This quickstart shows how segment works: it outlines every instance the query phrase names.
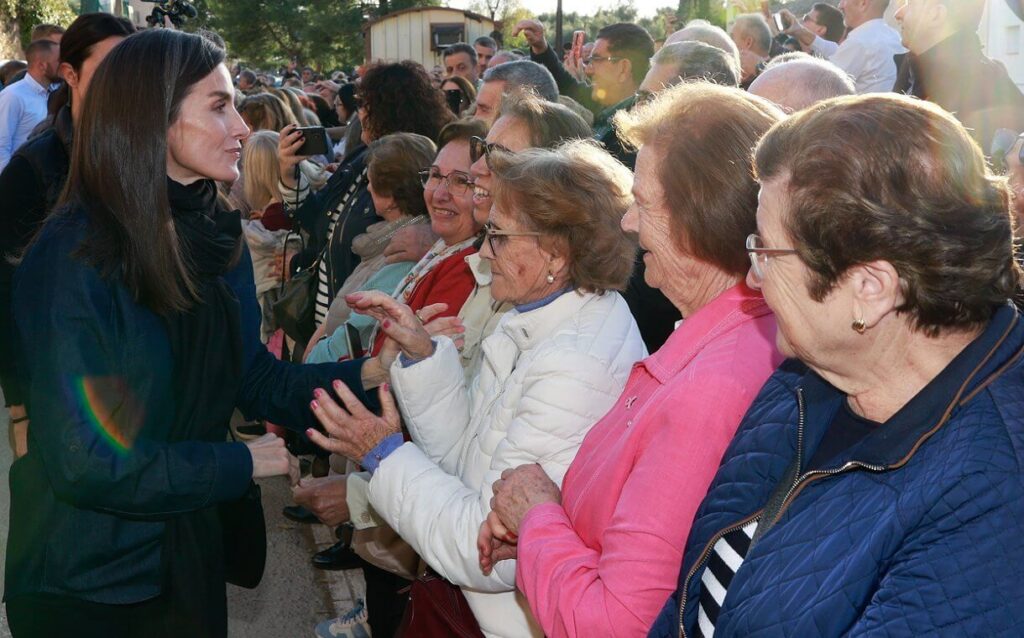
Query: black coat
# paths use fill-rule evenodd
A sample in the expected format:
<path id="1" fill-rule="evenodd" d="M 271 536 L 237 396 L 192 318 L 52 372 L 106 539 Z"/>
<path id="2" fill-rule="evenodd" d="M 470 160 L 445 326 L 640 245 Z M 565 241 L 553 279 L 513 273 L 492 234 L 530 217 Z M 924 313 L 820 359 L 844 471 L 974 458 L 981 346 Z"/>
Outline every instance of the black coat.
<path id="1" fill-rule="evenodd" d="M 26 394 L 23 380 L 16 363 L 18 359 L 14 345 L 11 301 L 14 266 L 11 262 L 19 256 L 58 199 L 67 178 L 72 140 L 72 125 L 69 107 L 64 107 L 58 113 L 53 125 L 29 140 L 18 149 L 0 175 L 0 382 L 7 406 L 25 404 Z"/>
<path id="2" fill-rule="evenodd" d="M 1001 63 L 984 55 L 980 40 L 974 32 L 963 32 L 951 36 L 921 54 L 907 54 L 896 57 L 899 72 L 894 90 L 933 102 L 956 116 L 968 129 L 987 155 L 990 151 L 996 129 L 1007 128 L 1019 133 L 1024 130 L 1024 97 Z"/>
<path id="3" fill-rule="evenodd" d="M 352 251 L 352 242 L 355 237 L 364 233 L 369 226 L 382 220 L 376 213 L 368 188 L 366 173 L 366 147 L 346 160 L 319 191 L 309 193 L 298 208 L 288 213 L 311 237 L 310 245 L 290 262 L 292 270 L 309 267 L 323 251 L 328 264 L 328 290 L 332 299 L 348 277 L 360 262 L 361 258 Z M 339 216 L 332 235 L 328 236 L 331 220 L 337 210 Z"/>

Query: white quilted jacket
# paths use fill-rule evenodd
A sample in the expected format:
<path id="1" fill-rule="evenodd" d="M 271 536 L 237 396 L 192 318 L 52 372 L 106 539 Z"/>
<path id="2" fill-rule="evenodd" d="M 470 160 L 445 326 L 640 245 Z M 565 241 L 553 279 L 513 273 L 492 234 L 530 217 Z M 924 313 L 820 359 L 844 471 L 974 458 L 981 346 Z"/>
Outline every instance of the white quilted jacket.
<path id="1" fill-rule="evenodd" d="M 397 361 L 391 371 L 392 387 L 415 444 L 407 443 L 384 460 L 369 483 L 370 504 L 440 575 L 461 586 L 486 636 L 542 636 L 526 602 L 515 591 L 515 561 L 505 561 L 487 578 L 480 572 L 476 542 L 479 527 L 490 509 L 491 486 L 505 468 L 538 462 L 559 486 L 589 429 L 611 408 L 623 389 L 633 364 L 647 354 L 629 307 L 618 293 L 594 294 L 569 292 L 540 308 L 523 313 L 513 310 L 504 316 L 493 334 L 484 340 L 482 367 L 471 388 L 466 387 L 457 350 L 448 338 L 438 339 L 434 356 L 405 368 Z"/>

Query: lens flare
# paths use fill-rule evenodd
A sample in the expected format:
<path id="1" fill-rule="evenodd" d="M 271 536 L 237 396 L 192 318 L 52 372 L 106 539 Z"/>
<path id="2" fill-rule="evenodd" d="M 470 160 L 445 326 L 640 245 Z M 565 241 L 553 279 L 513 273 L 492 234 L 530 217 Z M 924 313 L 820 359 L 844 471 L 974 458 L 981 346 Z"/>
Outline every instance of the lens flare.
<path id="1" fill-rule="evenodd" d="M 130 452 L 142 422 L 140 406 L 131 394 L 127 383 L 121 377 L 82 377 L 75 379 L 73 385 L 76 402 L 81 415 L 116 453 L 124 455 Z"/>

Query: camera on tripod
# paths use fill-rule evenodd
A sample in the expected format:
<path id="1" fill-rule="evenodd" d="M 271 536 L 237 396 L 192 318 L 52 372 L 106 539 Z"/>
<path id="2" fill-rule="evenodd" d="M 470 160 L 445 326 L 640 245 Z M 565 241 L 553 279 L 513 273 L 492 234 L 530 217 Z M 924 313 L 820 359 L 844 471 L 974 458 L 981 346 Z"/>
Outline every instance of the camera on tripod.
<path id="1" fill-rule="evenodd" d="M 186 0 L 143 0 L 147 2 L 154 2 L 156 6 L 153 9 L 150 15 L 145 19 L 150 26 L 163 26 L 167 17 L 175 27 L 180 27 L 186 20 L 196 18 L 198 14 L 196 7 Z"/>

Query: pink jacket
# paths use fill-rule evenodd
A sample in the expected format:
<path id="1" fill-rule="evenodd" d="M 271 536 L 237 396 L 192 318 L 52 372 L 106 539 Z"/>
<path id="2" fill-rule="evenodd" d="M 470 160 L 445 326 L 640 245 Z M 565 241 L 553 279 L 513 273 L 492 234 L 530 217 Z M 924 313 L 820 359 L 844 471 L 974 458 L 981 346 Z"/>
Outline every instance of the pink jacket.
<path id="1" fill-rule="evenodd" d="M 546 504 L 531 509 L 521 524 L 518 551 L 517 581 L 547 636 L 645 636 L 658 611 L 675 588 L 685 543 L 694 514 L 744 413 L 782 357 L 775 351 L 775 318 L 760 295 L 741 283 L 725 292 L 682 323 L 658 352 L 635 365 L 618 403 L 591 429 L 564 479 L 562 505 Z"/>

